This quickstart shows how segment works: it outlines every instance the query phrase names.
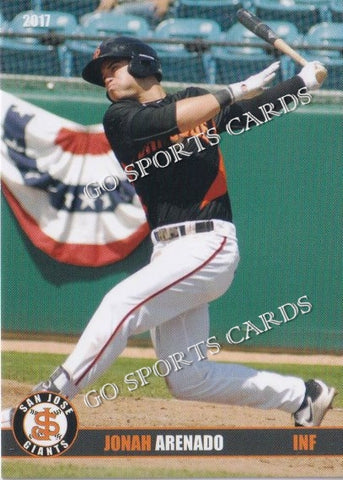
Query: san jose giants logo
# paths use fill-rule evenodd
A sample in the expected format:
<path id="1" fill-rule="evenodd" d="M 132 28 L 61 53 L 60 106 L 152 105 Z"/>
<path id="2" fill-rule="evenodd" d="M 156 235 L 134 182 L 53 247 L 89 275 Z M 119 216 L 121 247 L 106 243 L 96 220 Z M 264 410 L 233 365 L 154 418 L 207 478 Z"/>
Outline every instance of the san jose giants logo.
<path id="1" fill-rule="evenodd" d="M 63 397 L 51 392 L 38 392 L 27 397 L 17 408 L 13 419 L 13 430 L 16 440 L 22 449 L 31 455 L 40 457 L 61 455 L 70 448 L 77 436 L 78 424 L 76 412 L 71 404 Z"/>

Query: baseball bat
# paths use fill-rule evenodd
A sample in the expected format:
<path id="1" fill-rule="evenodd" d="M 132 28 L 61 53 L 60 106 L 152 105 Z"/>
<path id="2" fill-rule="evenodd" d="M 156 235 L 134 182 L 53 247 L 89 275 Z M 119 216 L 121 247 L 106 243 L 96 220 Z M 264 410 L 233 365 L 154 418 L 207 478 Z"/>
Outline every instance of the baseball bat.
<path id="1" fill-rule="evenodd" d="M 237 12 L 237 18 L 241 24 L 245 26 L 246 28 L 281 52 L 287 55 L 300 65 L 304 66 L 309 62 L 304 58 L 282 39 L 266 24 L 264 23 L 257 17 L 246 9 L 241 8 Z M 318 82 L 322 83 L 327 76 L 327 72 L 325 68 L 322 68 L 317 70 L 316 77 Z"/>

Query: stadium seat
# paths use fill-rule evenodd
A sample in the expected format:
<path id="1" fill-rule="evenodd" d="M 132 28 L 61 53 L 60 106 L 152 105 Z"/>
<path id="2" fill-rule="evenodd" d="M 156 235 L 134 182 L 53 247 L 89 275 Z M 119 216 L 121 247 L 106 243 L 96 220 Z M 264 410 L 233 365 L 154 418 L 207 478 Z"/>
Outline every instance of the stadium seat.
<path id="1" fill-rule="evenodd" d="M 296 0 L 294 4 L 300 5 L 313 6 L 319 9 L 320 15 L 320 20 L 323 21 L 327 21 L 330 19 L 330 15 L 329 8 L 328 0 Z"/>
<path id="2" fill-rule="evenodd" d="M 243 2 L 240 0 L 177 0 L 175 8 L 175 16 L 179 18 L 203 18 L 216 21 L 220 25 L 222 30 L 225 31 L 236 22 L 236 11 L 243 6 Z"/>
<path id="3" fill-rule="evenodd" d="M 201 40 L 219 40 L 222 32 L 219 24 L 214 21 L 201 18 L 173 18 L 161 22 L 156 28 L 154 33 L 154 37 L 167 38 L 177 38 Z"/>
<path id="4" fill-rule="evenodd" d="M 320 22 L 321 20 L 321 15 L 320 8 L 317 6 L 294 3 L 292 0 L 289 2 L 283 2 L 280 0 L 254 0 L 255 9 L 256 15 L 265 21 L 268 20 L 279 20 L 288 21 L 296 25 L 297 28 L 300 33 L 306 33 L 311 26 Z"/>
<path id="5" fill-rule="evenodd" d="M 30 10 L 21 13 L 15 16 L 13 20 L 9 23 L 8 30 L 15 33 L 26 34 L 26 37 L 13 39 L 5 38 L 1 39 L 1 46 L 2 52 L 1 57 L 2 67 L 2 71 L 6 73 L 69 76 L 70 72 L 70 62 L 64 40 L 59 37 L 60 35 L 73 33 L 77 25 L 77 20 L 73 15 L 62 12 L 54 11 L 45 12 L 48 17 L 43 16 L 41 11 Z M 30 37 L 31 33 L 35 34 L 40 33 L 46 35 L 41 38 Z"/>
<path id="6" fill-rule="evenodd" d="M 319 49 L 307 50 L 307 54 L 334 58 L 342 58 L 343 40 L 343 23 L 333 22 L 323 22 L 312 27 L 303 39 L 304 45 L 322 47 Z M 341 47 L 341 50 L 330 50 L 324 47 Z"/>
<path id="7" fill-rule="evenodd" d="M 329 8 L 330 12 L 331 21 L 334 22 L 343 22 L 343 4 L 342 0 L 335 0 L 333 1 L 332 1 Z"/>
<path id="8" fill-rule="evenodd" d="M 149 24 L 144 18 L 133 15 L 120 15 L 113 11 L 108 12 L 100 12 L 88 14 L 82 17 L 81 22 L 84 28 L 90 28 L 100 36 L 113 35 L 121 35 L 138 36 L 141 38 L 151 37 L 152 33 Z"/>
<path id="9" fill-rule="evenodd" d="M 164 79 L 171 81 L 205 83 L 213 83 L 214 79 L 213 74 L 213 69 L 211 62 L 210 47 L 206 45 L 206 41 L 218 41 L 221 37 L 221 30 L 219 25 L 215 21 L 198 18 L 175 18 L 163 21 L 157 26 L 154 32 L 154 42 L 153 47 L 157 50 L 162 62 L 164 75 Z M 157 43 L 161 40 L 181 40 L 177 43 Z"/>
<path id="10" fill-rule="evenodd" d="M 117 14 L 123 15 L 133 15 L 138 16 L 145 19 L 148 23 L 151 29 L 154 29 L 158 23 L 166 19 L 175 17 L 173 4 L 169 5 L 166 13 L 162 17 L 158 17 L 155 13 L 155 5 L 153 1 L 149 2 L 149 1 L 144 0 L 142 1 L 122 1 L 117 5 L 115 10 Z"/>

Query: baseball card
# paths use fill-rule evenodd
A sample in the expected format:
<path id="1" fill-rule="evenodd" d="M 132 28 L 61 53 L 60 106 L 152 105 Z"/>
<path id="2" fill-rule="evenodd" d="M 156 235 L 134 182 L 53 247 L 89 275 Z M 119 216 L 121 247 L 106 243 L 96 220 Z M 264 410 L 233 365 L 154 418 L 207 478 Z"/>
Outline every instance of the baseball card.
<path id="1" fill-rule="evenodd" d="M 1 72 L 2 251 L 1 390 L 1 479 L 85 478 L 90 479 L 339 478 L 343 476 L 342 180 L 343 70 L 343 12 L 341 2 L 283 2 L 166 0 L 4 0 L 0 12 Z"/>

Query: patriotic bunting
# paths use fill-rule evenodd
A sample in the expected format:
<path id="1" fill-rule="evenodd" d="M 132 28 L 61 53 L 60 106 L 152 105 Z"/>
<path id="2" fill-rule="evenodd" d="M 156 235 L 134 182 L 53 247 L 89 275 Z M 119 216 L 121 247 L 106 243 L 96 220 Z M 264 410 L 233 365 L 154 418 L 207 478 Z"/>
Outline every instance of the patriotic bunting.
<path id="1" fill-rule="evenodd" d="M 2 182 L 3 192 L 14 214 L 22 228 L 34 245 L 59 262 L 81 266 L 93 267 L 105 265 L 119 261 L 131 253 L 141 242 L 149 232 L 143 209 L 132 185 L 128 182 L 107 141 L 101 125 L 83 126 L 55 115 L 2 91 L 1 133 Z"/>

